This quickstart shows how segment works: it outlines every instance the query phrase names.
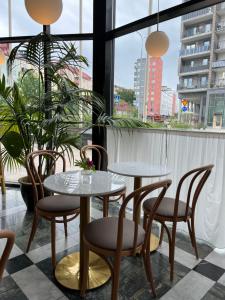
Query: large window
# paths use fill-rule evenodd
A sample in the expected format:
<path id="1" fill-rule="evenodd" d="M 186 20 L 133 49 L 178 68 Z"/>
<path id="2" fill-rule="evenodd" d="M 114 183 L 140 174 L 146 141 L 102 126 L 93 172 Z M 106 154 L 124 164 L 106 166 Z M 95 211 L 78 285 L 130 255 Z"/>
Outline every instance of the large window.
<path id="1" fill-rule="evenodd" d="M 153 0 L 141 0 L 137 1 L 121 0 L 116 0 L 116 27 L 118 27 L 145 17 L 151 14 L 152 14 L 156 13 L 158 9 L 158 5 L 157 1 Z M 164 10 L 174 6 L 182 3 L 182 0 L 174 0 L 166 1 L 163 0 L 159 1 L 159 10 Z"/>
<path id="2" fill-rule="evenodd" d="M 156 30 L 156 26 L 154 26 L 117 38 L 115 42 L 115 76 L 114 99 L 114 114 L 118 116 L 133 117 L 152 123 L 152 126 L 163 127 L 169 126 L 183 128 L 199 128 L 212 127 L 212 113 L 208 111 L 210 109 L 209 96 L 214 90 L 214 94 L 220 93 L 221 89 L 225 89 L 225 81 L 223 75 L 224 61 L 225 53 L 222 49 L 222 42 L 225 38 L 225 35 L 212 26 L 214 18 L 219 23 L 225 17 L 221 11 L 221 4 L 220 4 L 186 14 L 180 18 L 173 19 L 159 24 L 159 29 L 165 32 L 169 38 L 170 42 L 169 48 L 166 54 L 160 58 L 147 57 L 145 46 L 145 42 L 149 33 Z M 161 10 L 180 3 L 176 2 L 159 1 Z M 142 9 L 142 17 L 144 14 L 144 7 L 152 4 L 152 12 L 158 1 L 143 2 Z M 222 105 L 218 105 L 216 110 L 220 110 L 223 115 Z M 127 14 L 133 17 L 132 22 L 135 15 Z M 225 126 L 223 121 L 221 127 Z M 125 4 L 119 2 L 121 6 Z"/>
<path id="3" fill-rule="evenodd" d="M 63 11 L 61 16 L 58 21 L 51 26 L 51 30 L 53 34 L 61 34 L 82 33 L 89 33 L 93 31 L 93 0 L 64 0 L 63 3 Z"/>

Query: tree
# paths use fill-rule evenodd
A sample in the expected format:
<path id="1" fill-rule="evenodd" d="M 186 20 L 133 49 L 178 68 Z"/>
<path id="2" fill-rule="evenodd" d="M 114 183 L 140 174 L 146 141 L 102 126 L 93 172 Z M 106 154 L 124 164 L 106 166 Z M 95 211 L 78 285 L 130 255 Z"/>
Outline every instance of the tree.
<path id="1" fill-rule="evenodd" d="M 132 89 L 118 88 L 117 90 L 117 94 L 121 96 L 119 97 L 131 105 L 133 105 L 133 101 L 135 100 L 135 94 L 133 90 Z"/>

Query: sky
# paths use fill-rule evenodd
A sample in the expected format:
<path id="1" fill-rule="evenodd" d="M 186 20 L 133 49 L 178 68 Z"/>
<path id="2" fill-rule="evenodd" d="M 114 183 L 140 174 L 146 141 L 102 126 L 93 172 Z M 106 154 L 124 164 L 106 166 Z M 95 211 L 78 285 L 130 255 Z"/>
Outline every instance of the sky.
<path id="1" fill-rule="evenodd" d="M 126 36 L 116 39 L 115 46 L 115 84 L 121 86 L 128 88 L 133 88 L 134 72 L 134 64 L 137 58 L 146 57 L 145 42 L 147 35 L 147 30 L 140 30 L 139 34 L 135 32 Z M 180 17 L 160 24 L 160 29 L 166 32 L 170 40 L 170 46 L 168 52 L 163 58 L 163 85 L 176 89 L 178 81 L 178 62 L 180 43 Z M 12 35 L 16 36 L 37 34 L 42 31 L 42 27 L 30 18 L 25 9 L 24 0 L 12 0 Z M 116 27 L 120 26 L 146 16 L 149 14 L 149 0 L 117 0 L 116 11 Z M 79 0 L 63 0 L 63 11 L 60 18 L 56 23 L 52 25 L 51 32 L 55 34 L 66 33 L 79 33 Z M 92 10 L 93 0 L 83 0 L 83 32 L 92 32 Z M 0 0 L 0 37 L 8 36 L 8 31 L 7 0 Z M 83 55 L 87 57 L 90 65 L 87 71 L 91 76 L 92 60 L 92 41 L 85 41 L 83 44 Z M 160 10 L 179 4 L 183 1 L 180 0 L 160 0 Z M 152 12 L 155 13 L 157 10 L 157 1 L 153 0 Z"/>

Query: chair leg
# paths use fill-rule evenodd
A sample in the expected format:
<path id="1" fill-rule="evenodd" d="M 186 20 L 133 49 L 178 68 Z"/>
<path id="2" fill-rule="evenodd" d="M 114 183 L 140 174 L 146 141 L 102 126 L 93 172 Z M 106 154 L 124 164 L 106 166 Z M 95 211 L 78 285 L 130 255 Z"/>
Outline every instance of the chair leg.
<path id="1" fill-rule="evenodd" d="M 191 238 L 193 247 L 195 251 L 196 259 L 197 259 L 199 258 L 197 246 L 195 233 L 194 218 L 193 216 L 191 219 Z M 190 234 L 190 231 L 189 232 Z"/>
<path id="2" fill-rule="evenodd" d="M 144 212 L 143 225 L 143 229 L 145 229 L 146 231 L 147 227 L 148 215 L 145 213 Z"/>
<path id="3" fill-rule="evenodd" d="M 108 217 L 108 212 L 109 204 L 109 200 L 107 196 L 106 195 L 103 199 L 103 217 Z"/>
<path id="4" fill-rule="evenodd" d="M 31 244 L 31 242 L 32 242 L 36 232 L 39 218 L 38 213 L 35 211 L 33 219 L 32 227 L 30 235 L 27 246 L 26 251 L 26 253 L 29 252 Z"/>
<path id="5" fill-rule="evenodd" d="M 67 220 L 66 216 L 63 217 L 64 223 L 64 227 L 65 237 L 69 236 L 68 235 L 67 224 Z"/>
<path id="6" fill-rule="evenodd" d="M 161 223 L 161 229 L 159 242 L 159 246 L 161 246 L 163 239 L 164 231 L 164 227 Z"/>
<path id="7" fill-rule="evenodd" d="M 122 204 L 125 200 L 126 196 L 125 192 L 122 196 Z M 124 211 L 123 217 L 126 218 L 126 208 Z"/>
<path id="8" fill-rule="evenodd" d="M 51 224 L 51 245 L 52 259 L 51 257 L 53 269 L 55 269 L 56 263 L 56 251 L 55 247 L 56 233 L 56 226 L 55 219 L 52 219 Z"/>
<path id="9" fill-rule="evenodd" d="M 173 281 L 174 265 L 175 249 L 175 244 L 176 234 L 176 230 L 177 222 L 174 222 L 173 225 L 172 231 L 171 246 L 171 250 L 170 248 L 171 252 L 170 261 L 171 266 L 170 271 L 170 280 Z"/>
<path id="10" fill-rule="evenodd" d="M 156 297 L 156 292 L 154 283 L 153 278 L 152 270 L 151 266 L 150 249 L 150 239 L 149 239 L 147 244 L 147 248 L 146 251 L 143 251 L 143 260 L 146 274 L 148 281 L 149 281 L 153 296 Z"/>
<path id="11" fill-rule="evenodd" d="M 117 300 L 118 298 L 119 281 L 120 273 L 120 269 L 121 257 L 116 257 L 115 260 L 113 269 L 112 284 L 112 289 L 111 300 Z"/>

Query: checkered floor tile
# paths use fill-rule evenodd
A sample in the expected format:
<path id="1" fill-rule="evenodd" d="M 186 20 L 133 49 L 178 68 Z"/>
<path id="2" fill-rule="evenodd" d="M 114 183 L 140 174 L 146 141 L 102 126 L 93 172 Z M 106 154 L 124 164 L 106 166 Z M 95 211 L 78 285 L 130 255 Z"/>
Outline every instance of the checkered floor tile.
<path id="1" fill-rule="evenodd" d="M 25 250 L 30 231 L 32 219 L 32 214 L 27 212 L 20 195 L 20 191 L 9 187 L 5 196 L 0 198 L 0 202 L 2 209 L 0 212 L 1 228 L 5 228 L 10 229 L 16 232 L 16 242 L 12 252 L 4 274 L 4 278 L 0 283 L 0 299 L 15 300 L 31 299 L 32 300 L 45 300 L 81 299 L 78 292 L 72 291 L 61 287 L 56 281 L 53 275 L 52 271 L 50 255 L 51 251 L 50 245 L 50 228 L 48 223 L 41 219 L 37 233 L 31 247 L 30 252 L 26 254 Z M 206 300 L 225 299 L 225 254 L 220 254 L 205 244 L 198 244 L 201 259 L 196 260 L 188 237 L 179 233 L 177 236 L 175 255 L 175 265 L 174 282 L 169 280 L 168 244 L 165 240 L 157 252 L 152 254 L 152 265 L 157 294 L 157 299 L 168 300 Z M 141 258 L 142 257 L 135 257 L 123 258 L 122 262 L 120 282 L 120 300 L 132 299 L 139 300 L 152 299 Z M 62 257 L 79 249 L 79 218 L 69 223 L 69 237 L 65 239 L 62 225 L 57 226 L 57 260 L 60 260 Z M 106 300 L 110 299 L 111 289 L 111 283 L 110 281 L 102 287 L 93 291 L 88 292 L 85 299 L 95 299 Z M 93 218 L 97 218 L 101 217 L 101 204 L 97 201 L 92 201 L 91 214 Z M 110 207 L 110 215 L 118 214 L 118 205 L 114 203 Z M 4 246 L 4 241 L 0 239 L 0 254 Z"/>

